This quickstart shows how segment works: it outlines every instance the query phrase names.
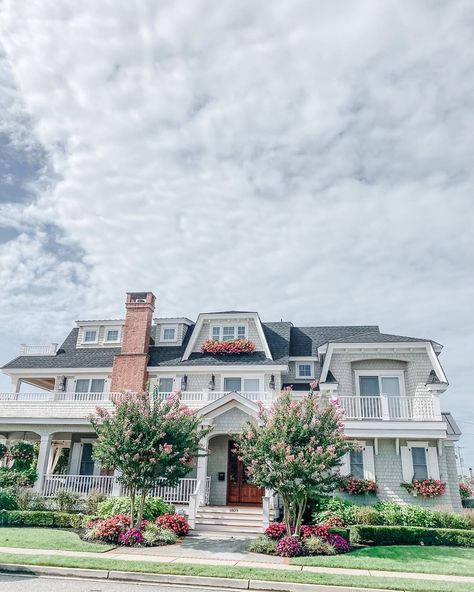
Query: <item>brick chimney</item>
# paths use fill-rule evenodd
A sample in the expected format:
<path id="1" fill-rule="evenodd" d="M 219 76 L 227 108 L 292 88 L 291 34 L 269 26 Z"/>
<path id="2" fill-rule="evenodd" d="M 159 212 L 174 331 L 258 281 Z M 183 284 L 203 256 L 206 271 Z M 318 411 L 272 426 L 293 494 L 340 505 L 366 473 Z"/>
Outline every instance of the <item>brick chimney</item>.
<path id="1" fill-rule="evenodd" d="M 121 353 L 115 355 L 112 374 L 111 392 L 128 391 L 140 392 L 146 389 L 147 375 L 148 355 L 151 327 L 155 301 L 155 296 L 150 292 L 144 293 L 127 293 L 126 306 L 126 319 L 123 333 Z"/>

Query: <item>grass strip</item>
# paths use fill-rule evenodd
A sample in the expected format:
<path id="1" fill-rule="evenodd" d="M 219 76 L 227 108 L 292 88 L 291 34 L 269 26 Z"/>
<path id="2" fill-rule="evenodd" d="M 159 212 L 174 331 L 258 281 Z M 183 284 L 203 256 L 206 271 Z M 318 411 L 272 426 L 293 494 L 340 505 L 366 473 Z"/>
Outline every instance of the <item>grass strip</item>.
<path id="1" fill-rule="evenodd" d="M 198 565 L 172 564 L 135 561 L 125 561 L 96 557 L 98 558 L 24 555 L 0 553 L 0 562 L 21 565 L 45 566 L 126 571 L 131 572 L 137 572 L 231 578 L 239 578 L 283 582 L 375 588 L 390 590 L 404 590 L 408 592 L 472 592 L 474 585 L 455 582 L 448 582 L 424 580 L 410 580 L 401 578 L 350 576 L 306 573 L 258 568 Z"/>
<path id="2" fill-rule="evenodd" d="M 114 545 L 103 544 L 84 541 L 74 532 L 65 530 L 44 528 L 28 528 L 2 527 L 0 530 L 0 547 L 8 547 L 52 550 L 83 551 L 102 553 L 114 548 Z"/>

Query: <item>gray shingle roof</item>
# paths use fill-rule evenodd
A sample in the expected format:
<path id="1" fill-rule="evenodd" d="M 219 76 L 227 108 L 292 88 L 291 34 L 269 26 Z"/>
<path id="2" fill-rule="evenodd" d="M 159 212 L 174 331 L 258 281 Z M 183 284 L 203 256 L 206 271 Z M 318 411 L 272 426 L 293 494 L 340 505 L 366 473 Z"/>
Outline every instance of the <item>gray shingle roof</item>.
<path id="1" fill-rule="evenodd" d="M 339 342 L 360 343 L 373 343 L 410 342 L 426 342 L 431 340 L 383 333 L 379 331 L 370 332 L 354 334 L 347 338 L 343 337 L 327 340 L 335 343 Z"/>
<path id="2" fill-rule="evenodd" d="M 14 368 L 37 369 L 49 368 L 53 369 L 60 368 L 75 368 L 112 367 L 115 354 L 120 352 L 120 347 L 114 348 L 76 348 L 78 332 L 78 328 L 73 328 L 54 356 L 19 356 L 5 365 L 4 369 Z"/>
<path id="3" fill-rule="evenodd" d="M 300 357 L 317 355 L 317 351 L 318 347 L 329 341 L 336 341 L 342 338 L 342 340 L 349 340 L 349 337 L 362 333 L 379 333 L 379 326 L 315 326 L 313 327 L 291 327 L 291 334 L 290 356 Z"/>
<path id="4" fill-rule="evenodd" d="M 449 435 L 453 435 L 458 436 L 462 433 L 455 420 L 450 412 L 442 412 L 442 415 L 441 413 L 443 419 L 446 423 L 447 429 L 447 434 Z"/>

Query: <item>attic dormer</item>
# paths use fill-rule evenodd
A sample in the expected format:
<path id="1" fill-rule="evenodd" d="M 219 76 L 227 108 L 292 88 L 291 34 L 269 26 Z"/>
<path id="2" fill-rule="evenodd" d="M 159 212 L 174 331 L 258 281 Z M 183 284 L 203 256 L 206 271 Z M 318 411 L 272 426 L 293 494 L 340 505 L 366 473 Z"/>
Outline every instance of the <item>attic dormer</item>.
<path id="1" fill-rule="evenodd" d="M 183 317 L 178 317 L 174 318 L 155 318 L 154 321 L 155 325 L 154 332 L 154 342 L 155 346 L 178 346 L 182 345 L 183 340 L 189 328 L 193 323 L 190 319 Z"/>
<path id="2" fill-rule="evenodd" d="M 76 325 L 78 328 L 78 333 L 76 347 L 79 348 L 116 347 L 121 347 L 123 332 L 125 321 L 114 319 L 112 320 L 98 320 L 76 321 Z"/>

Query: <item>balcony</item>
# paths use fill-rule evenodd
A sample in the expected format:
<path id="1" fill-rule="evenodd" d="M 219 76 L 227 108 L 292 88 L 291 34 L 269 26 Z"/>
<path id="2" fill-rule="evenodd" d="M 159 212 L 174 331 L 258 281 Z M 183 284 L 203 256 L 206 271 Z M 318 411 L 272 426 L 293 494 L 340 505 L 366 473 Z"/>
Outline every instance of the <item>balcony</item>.
<path id="1" fill-rule="evenodd" d="M 22 344 L 20 348 L 20 355 L 25 356 L 51 356 L 56 354 L 58 347 L 58 343 L 52 343 L 48 345 L 30 345 Z"/>
<path id="2" fill-rule="evenodd" d="M 181 391 L 180 396 L 181 402 L 189 408 L 198 409 L 203 407 L 210 403 L 214 402 L 227 395 L 230 394 L 230 391 L 218 391 L 204 390 L 202 391 Z M 237 394 L 255 403 L 260 401 L 268 404 L 272 402 L 275 395 L 273 391 L 256 391 L 252 392 L 246 391 L 239 391 Z M 159 392 L 154 393 L 154 397 L 161 400 L 165 400 L 176 393 L 171 392 Z"/>
<path id="3" fill-rule="evenodd" d="M 344 418 L 347 420 L 366 420 L 423 421 L 437 421 L 441 420 L 441 414 L 439 408 L 439 401 L 432 396 L 418 396 L 414 397 L 400 396 L 385 396 L 342 396 L 337 399 L 345 413 Z"/>

